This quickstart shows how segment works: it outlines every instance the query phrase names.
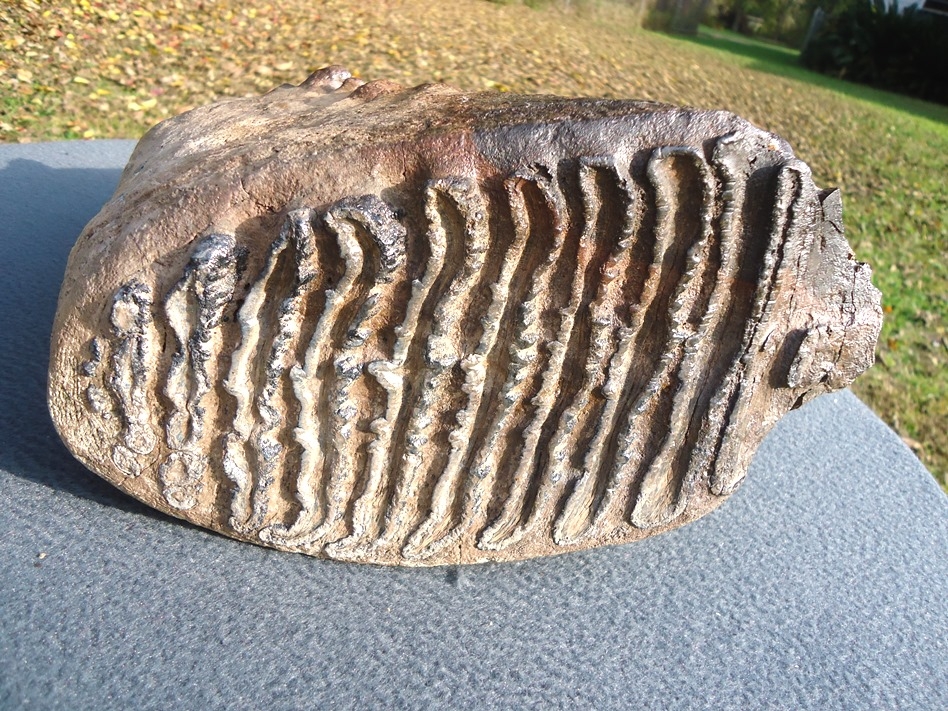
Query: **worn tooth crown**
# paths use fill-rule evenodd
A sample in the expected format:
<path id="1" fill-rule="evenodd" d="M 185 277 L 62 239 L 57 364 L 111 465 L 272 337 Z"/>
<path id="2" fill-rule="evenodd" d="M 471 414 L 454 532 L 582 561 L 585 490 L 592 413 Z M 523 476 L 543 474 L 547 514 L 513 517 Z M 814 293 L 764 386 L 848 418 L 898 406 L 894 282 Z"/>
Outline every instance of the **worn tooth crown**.
<path id="1" fill-rule="evenodd" d="M 237 538 L 308 554 L 378 563 L 419 565 L 521 558 L 633 540 L 685 523 L 712 509 L 741 483 L 756 445 L 782 414 L 820 392 L 845 386 L 870 364 L 881 321 L 878 293 L 844 241 L 838 191 L 820 191 L 785 143 L 732 115 L 641 103 L 467 94 L 436 85 L 407 90 L 388 83 L 364 84 L 331 67 L 300 85 L 197 110 L 153 128 L 134 153 L 114 199 L 85 230 L 71 256 L 57 316 L 50 376 L 50 408 L 61 435 L 78 457 L 107 479 L 153 506 Z"/>

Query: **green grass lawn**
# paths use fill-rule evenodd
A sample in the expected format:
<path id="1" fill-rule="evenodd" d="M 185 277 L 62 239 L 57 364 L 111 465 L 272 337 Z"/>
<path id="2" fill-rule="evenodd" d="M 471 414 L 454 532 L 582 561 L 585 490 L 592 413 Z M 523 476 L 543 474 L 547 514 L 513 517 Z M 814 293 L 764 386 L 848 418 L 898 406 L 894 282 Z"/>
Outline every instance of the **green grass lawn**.
<path id="1" fill-rule="evenodd" d="M 284 82 L 300 82 L 313 68 L 340 63 L 366 79 L 385 78 L 410 84 L 434 80 L 474 89 L 645 99 L 731 110 L 788 139 L 822 187 L 839 186 L 843 191 L 848 240 L 859 258 L 873 264 L 875 284 L 883 291 L 886 320 L 875 366 L 853 389 L 902 435 L 944 486 L 948 482 L 948 268 L 948 108 L 833 79 L 801 68 L 795 51 L 706 28 L 695 38 L 671 37 L 640 30 L 638 10 L 632 6 L 588 0 L 566 9 L 556 3 L 502 4 L 480 0 L 373 2 L 284 0 L 280 3 L 201 2 L 185 0 L 173 11 L 157 0 L 41 4 L 19 0 L 0 4 L 0 141 L 138 136 L 158 120 L 222 97 L 258 94 Z"/>
<path id="2" fill-rule="evenodd" d="M 907 96 L 900 95 L 810 71 L 799 63 L 799 51 L 773 43 L 757 40 L 726 30 L 701 26 L 697 36 L 684 38 L 692 43 L 738 57 L 741 65 L 752 70 L 778 75 L 816 86 L 866 102 L 871 102 L 885 108 L 914 114 L 919 117 L 934 121 L 943 127 L 948 123 L 948 107 Z"/>

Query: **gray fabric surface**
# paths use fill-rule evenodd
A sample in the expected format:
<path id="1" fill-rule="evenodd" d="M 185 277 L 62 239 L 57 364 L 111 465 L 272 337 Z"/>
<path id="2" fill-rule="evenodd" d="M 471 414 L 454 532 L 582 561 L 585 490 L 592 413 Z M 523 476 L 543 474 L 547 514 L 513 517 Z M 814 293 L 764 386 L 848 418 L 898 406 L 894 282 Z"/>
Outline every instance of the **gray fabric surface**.
<path id="1" fill-rule="evenodd" d="M 150 511 L 107 485 L 72 459 L 54 432 L 44 405 L 48 336 L 68 250 L 81 228 L 110 194 L 133 143 L 101 141 L 0 147 L 0 364 L 0 708 L 63 709 L 525 708 L 946 709 L 948 697 L 948 499 L 898 438 L 849 392 L 822 398 L 787 417 L 761 448 L 745 485 L 720 510 L 683 529 L 638 544 L 515 564 L 421 570 L 384 569 L 314 560 L 237 543 Z"/>

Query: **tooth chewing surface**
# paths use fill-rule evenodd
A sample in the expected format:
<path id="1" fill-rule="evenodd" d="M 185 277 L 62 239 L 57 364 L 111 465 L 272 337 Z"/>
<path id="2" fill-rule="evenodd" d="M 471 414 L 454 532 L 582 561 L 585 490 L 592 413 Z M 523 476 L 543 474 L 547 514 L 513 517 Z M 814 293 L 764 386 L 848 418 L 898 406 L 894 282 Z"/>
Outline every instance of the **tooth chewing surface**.
<path id="1" fill-rule="evenodd" d="M 82 455 L 113 482 L 158 507 L 235 537 L 312 555 L 387 564 L 422 565 L 516 559 L 638 539 L 685 523 L 710 510 L 740 485 L 758 441 L 785 411 L 820 392 L 846 385 L 867 363 L 878 329 L 878 296 L 841 237 L 838 194 L 819 191 L 785 144 L 732 116 L 635 103 L 537 99 L 533 124 L 517 124 L 517 102 L 429 87 L 403 92 L 392 85 L 326 84 L 316 80 L 260 99 L 265 105 L 303 93 L 324 111 L 326 132 L 358 106 L 388 105 L 374 114 L 379 136 L 415 131 L 415 144 L 392 142 L 363 151 L 340 131 L 326 144 L 347 158 L 335 172 L 323 170 L 318 145 L 299 159 L 306 164 L 277 185 L 288 191 L 269 200 L 248 171 L 220 209 L 146 269 L 137 268 L 111 284 L 103 309 L 62 307 L 56 323 L 84 336 L 51 362 L 51 387 L 69 374 L 79 385 L 50 395 L 54 420 L 90 423 Z M 447 123 L 466 116 L 468 130 L 451 132 L 417 120 L 411 102 L 444 103 Z M 144 232 L 135 238 L 143 253 L 155 249 Z M 644 125 L 638 135 L 621 126 Z"/>

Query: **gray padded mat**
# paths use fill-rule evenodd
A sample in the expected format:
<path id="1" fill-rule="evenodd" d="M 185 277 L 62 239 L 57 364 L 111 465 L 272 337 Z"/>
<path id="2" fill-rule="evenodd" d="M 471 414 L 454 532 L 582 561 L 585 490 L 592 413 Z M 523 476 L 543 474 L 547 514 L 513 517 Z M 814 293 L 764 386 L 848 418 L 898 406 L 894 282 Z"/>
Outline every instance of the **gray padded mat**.
<path id="1" fill-rule="evenodd" d="M 320 561 L 237 543 L 148 510 L 97 478 L 72 459 L 54 432 L 44 404 L 48 337 L 68 250 L 84 224 L 111 194 L 133 142 L 99 141 L 0 147 L 0 504 L 0 709 L 621 708 L 652 709 L 948 709 L 948 499 L 901 441 L 849 392 L 822 398 L 787 417 L 765 442 L 743 487 L 717 512 L 683 529 L 633 545 L 514 564 L 420 570 L 385 569 Z"/>

